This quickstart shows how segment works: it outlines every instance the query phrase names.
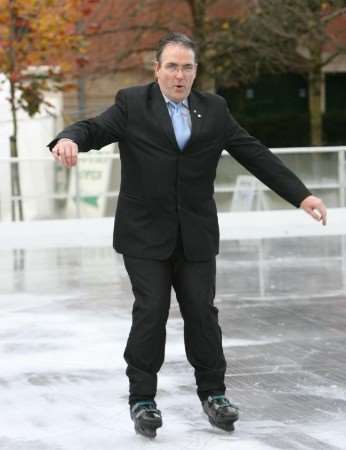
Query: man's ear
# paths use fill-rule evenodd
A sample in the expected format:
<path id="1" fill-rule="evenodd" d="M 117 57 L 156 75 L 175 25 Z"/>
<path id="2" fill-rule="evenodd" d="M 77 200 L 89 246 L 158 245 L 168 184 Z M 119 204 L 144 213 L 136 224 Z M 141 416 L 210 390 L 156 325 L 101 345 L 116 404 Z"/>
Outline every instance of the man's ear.
<path id="1" fill-rule="evenodd" d="M 195 70 L 194 81 L 197 75 L 198 65 L 196 62 L 195 66 Z"/>
<path id="2" fill-rule="evenodd" d="M 158 61 L 154 61 L 154 77 L 156 81 L 158 78 L 157 73 L 160 67 L 160 63 Z"/>

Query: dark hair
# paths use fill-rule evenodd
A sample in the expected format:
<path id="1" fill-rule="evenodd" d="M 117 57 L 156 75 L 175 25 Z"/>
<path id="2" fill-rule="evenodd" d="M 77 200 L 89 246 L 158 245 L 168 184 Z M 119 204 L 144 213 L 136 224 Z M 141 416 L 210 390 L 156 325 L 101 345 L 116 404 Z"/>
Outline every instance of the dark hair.
<path id="1" fill-rule="evenodd" d="M 191 38 L 186 35 L 182 33 L 176 32 L 171 32 L 161 38 L 158 45 L 156 52 L 156 61 L 160 63 L 162 53 L 165 47 L 170 44 L 178 44 L 190 49 L 194 52 L 195 60 L 197 63 L 197 47 L 195 42 Z"/>

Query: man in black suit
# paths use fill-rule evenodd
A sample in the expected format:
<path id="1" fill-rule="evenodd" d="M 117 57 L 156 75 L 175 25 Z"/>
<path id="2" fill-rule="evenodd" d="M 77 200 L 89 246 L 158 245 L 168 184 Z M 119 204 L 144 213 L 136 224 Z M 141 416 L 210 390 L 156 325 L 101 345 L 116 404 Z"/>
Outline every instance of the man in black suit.
<path id="1" fill-rule="evenodd" d="M 216 207 L 213 195 L 216 170 L 221 153 L 224 148 L 254 175 L 282 197 L 295 206 L 303 209 L 325 225 L 326 221 L 326 210 L 322 201 L 313 195 L 299 179 L 266 147 L 240 127 L 230 114 L 224 99 L 216 95 L 191 90 L 197 68 L 195 44 L 191 39 L 181 33 L 171 33 L 160 40 L 155 71 L 156 81 L 147 85 L 120 90 L 117 95 L 115 104 L 95 118 L 80 121 L 64 129 L 49 145 L 56 160 L 68 167 L 76 165 L 78 153 L 100 148 L 112 142 L 119 142 L 121 165 L 121 183 L 114 225 L 114 248 L 122 254 L 135 297 L 131 329 L 124 355 L 130 384 L 130 412 L 137 431 L 148 436 L 156 436 L 156 430 L 162 423 L 161 414 L 156 405 L 157 374 L 164 360 L 165 330 L 170 304 L 171 288 L 174 288 L 184 322 L 184 339 L 187 358 L 194 368 L 198 394 L 204 411 L 213 425 L 226 430 L 233 430 L 233 424 L 238 418 L 238 409 L 226 399 L 224 379 L 227 364 L 223 354 L 221 330 L 218 323 L 218 309 L 214 306 L 215 284 L 215 257 L 219 249 L 219 232 Z"/>

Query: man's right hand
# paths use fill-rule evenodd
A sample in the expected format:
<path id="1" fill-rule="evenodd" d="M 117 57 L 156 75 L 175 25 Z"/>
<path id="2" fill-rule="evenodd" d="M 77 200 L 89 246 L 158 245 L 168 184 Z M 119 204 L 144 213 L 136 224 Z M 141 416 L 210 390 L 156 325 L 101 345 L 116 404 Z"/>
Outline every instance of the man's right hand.
<path id="1" fill-rule="evenodd" d="M 55 160 L 59 162 L 65 166 L 65 167 L 69 168 L 77 164 L 78 154 L 78 146 L 75 142 L 71 140 L 66 138 L 61 138 L 57 143 L 52 150 L 52 154 Z"/>

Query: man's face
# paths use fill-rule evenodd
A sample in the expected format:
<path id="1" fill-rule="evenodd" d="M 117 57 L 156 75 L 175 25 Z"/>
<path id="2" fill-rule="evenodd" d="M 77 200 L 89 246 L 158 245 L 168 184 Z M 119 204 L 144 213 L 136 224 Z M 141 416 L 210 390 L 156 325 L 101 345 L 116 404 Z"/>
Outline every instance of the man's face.
<path id="1" fill-rule="evenodd" d="M 155 73 L 156 77 L 162 93 L 171 100 L 175 102 L 180 102 L 187 98 L 190 93 L 196 74 L 197 65 L 195 62 L 195 56 L 193 50 L 182 45 L 178 44 L 167 44 L 163 50 L 160 62 L 156 62 Z"/>

